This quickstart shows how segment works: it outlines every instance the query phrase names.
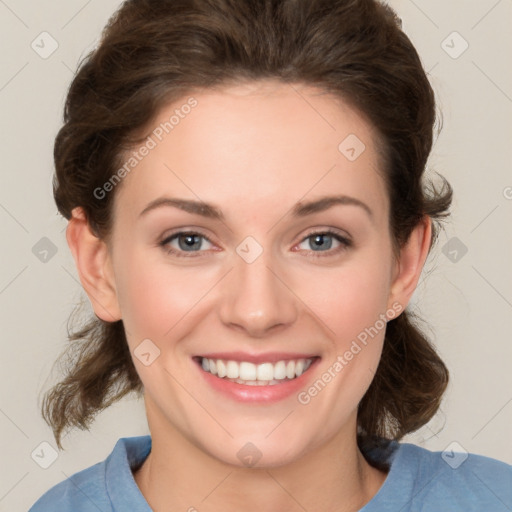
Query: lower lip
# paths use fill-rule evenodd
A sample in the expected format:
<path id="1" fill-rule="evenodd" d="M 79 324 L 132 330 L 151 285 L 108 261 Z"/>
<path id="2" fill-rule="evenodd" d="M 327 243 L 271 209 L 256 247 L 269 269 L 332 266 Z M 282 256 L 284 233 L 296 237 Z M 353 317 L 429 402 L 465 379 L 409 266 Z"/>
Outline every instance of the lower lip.
<path id="1" fill-rule="evenodd" d="M 315 358 L 306 372 L 292 380 L 284 380 L 278 384 L 262 386 L 254 386 L 241 384 L 217 377 L 203 370 L 200 363 L 196 363 L 198 370 L 206 381 L 211 387 L 232 399 L 239 402 L 268 403 L 274 403 L 285 399 L 295 394 L 305 387 L 307 382 L 312 374 L 312 370 L 321 358 Z"/>

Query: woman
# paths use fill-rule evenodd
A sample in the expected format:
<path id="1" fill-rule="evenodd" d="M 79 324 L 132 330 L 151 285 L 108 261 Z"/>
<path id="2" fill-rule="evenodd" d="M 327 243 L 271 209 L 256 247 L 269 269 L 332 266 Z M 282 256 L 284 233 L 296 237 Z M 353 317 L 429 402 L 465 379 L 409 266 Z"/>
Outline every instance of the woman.
<path id="1" fill-rule="evenodd" d="M 398 440 L 427 423 L 437 410 L 448 381 L 448 371 L 424 334 L 415 326 L 406 310 L 453 194 L 448 182 L 438 187 L 422 181 L 435 123 L 435 98 L 417 54 L 390 7 L 372 0 L 192 0 L 172 1 L 136 0 L 125 2 L 107 25 L 99 48 L 83 62 L 68 94 L 64 124 L 55 142 L 55 199 L 60 212 L 68 219 L 67 240 L 96 317 L 72 334 L 73 364 L 64 380 L 47 394 L 42 410 L 60 445 L 61 434 L 70 427 L 87 428 L 95 414 L 131 391 L 143 393 L 151 436 L 121 439 L 107 460 L 72 476 L 46 493 L 30 511 L 306 510 L 310 511 L 503 510 L 512 507 L 512 467 L 489 458 L 452 452 L 434 453 Z"/>

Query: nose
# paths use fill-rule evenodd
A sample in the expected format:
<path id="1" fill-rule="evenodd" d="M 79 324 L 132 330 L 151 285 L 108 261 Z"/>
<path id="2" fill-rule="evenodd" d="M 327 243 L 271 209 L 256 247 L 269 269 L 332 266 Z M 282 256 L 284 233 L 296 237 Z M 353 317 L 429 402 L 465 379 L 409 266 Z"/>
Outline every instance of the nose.
<path id="1" fill-rule="evenodd" d="M 266 256 L 266 250 L 254 262 L 248 263 L 236 255 L 235 267 L 229 275 L 225 284 L 223 298 L 220 309 L 220 318 L 225 325 L 244 332 L 249 336 L 257 338 L 265 337 L 271 330 L 276 330 L 293 324 L 296 319 L 298 310 L 298 300 L 291 290 L 287 286 L 285 272 L 280 272 L 279 267 Z"/>

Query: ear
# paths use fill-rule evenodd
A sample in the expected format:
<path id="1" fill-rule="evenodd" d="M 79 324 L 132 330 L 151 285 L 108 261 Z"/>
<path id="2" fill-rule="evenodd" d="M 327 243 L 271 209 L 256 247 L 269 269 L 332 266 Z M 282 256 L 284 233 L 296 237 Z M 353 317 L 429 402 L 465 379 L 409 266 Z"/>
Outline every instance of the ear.
<path id="1" fill-rule="evenodd" d="M 392 304 L 399 303 L 404 311 L 409 302 L 411 297 L 415 290 L 430 248 L 432 235 L 431 220 L 429 216 L 425 215 L 412 232 L 408 240 L 400 251 L 399 259 L 396 263 L 394 270 L 389 298 L 388 299 L 388 308 L 392 308 Z"/>
<path id="2" fill-rule="evenodd" d="M 117 298 L 114 275 L 111 264 L 110 256 L 106 243 L 101 239 L 94 235 L 81 207 L 77 207 L 72 210 L 72 216 L 68 223 L 66 234 L 66 238 L 75 262 L 81 283 L 87 294 L 97 317 L 108 322 L 113 322 L 122 318 Z"/>

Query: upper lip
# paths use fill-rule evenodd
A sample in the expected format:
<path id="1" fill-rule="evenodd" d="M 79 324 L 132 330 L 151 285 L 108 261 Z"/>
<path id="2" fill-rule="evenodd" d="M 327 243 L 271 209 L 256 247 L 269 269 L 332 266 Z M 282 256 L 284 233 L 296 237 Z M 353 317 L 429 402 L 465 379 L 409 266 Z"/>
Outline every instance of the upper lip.
<path id="1" fill-rule="evenodd" d="M 274 363 L 284 360 L 283 361 L 305 359 L 310 359 L 318 357 L 318 354 L 293 353 L 287 352 L 273 352 L 253 354 L 239 351 L 233 352 L 219 352 L 202 354 L 198 357 L 216 360 L 218 359 L 228 361 L 228 360 L 241 362 L 244 361 L 258 364 L 267 362 Z"/>

